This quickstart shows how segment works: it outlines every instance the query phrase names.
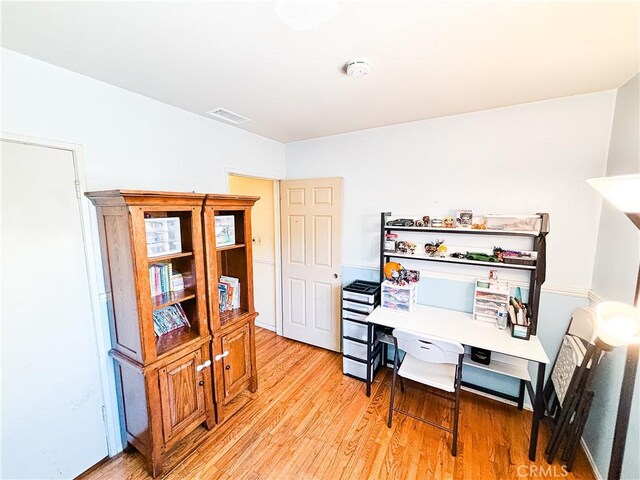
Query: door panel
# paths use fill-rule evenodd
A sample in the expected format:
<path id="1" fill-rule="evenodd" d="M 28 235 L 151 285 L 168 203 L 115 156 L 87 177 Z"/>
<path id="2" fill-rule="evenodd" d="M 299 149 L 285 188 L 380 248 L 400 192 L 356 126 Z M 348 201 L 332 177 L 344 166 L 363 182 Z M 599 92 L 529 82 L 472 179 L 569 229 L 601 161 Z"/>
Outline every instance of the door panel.
<path id="1" fill-rule="evenodd" d="M 288 238 L 288 242 L 290 246 L 288 258 L 290 263 L 302 265 L 306 265 L 306 249 L 305 226 L 305 217 L 302 215 L 291 215 L 288 219 L 289 227 Z"/>
<path id="2" fill-rule="evenodd" d="M 325 178 L 323 179 L 291 180 L 281 182 L 282 269 L 283 275 L 283 336 L 339 352 L 340 341 L 341 237 L 342 215 L 342 178 Z"/>
<path id="3" fill-rule="evenodd" d="M 289 278 L 289 283 L 290 301 L 288 302 L 289 312 L 289 318 L 291 323 L 302 326 L 306 326 L 306 283 L 304 279 Z"/>
<path id="4" fill-rule="evenodd" d="M 332 331 L 332 318 L 331 313 L 332 301 L 332 294 L 333 286 L 329 283 L 313 282 L 313 318 L 315 329 L 329 333 Z"/>
<path id="5" fill-rule="evenodd" d="M 73 478 L 107 456 L 106 433 L 102 415 L 103 404 L 98 351 L 91 307 L 79 201 L 75 189 L 76 174 L 73 155 L 68 151 L 1 141 L 2 287 L 1 331 L 2 379 L 2 478 Z"/>
<path id="6" fill-rule="evenodd" d="M 225 401 L 229 401 L 238 392 L 243 389 L 246 383 L 251 378 L 250 345 L 250 328 L 247 323 L 244 326 L 222 337 L 222 347 L 224 352 L 229 351 L 228 355 L 224 357 L 222 361 L 224 380 Z"/>
<path id="7" fill-rule="evenodd" d="M 200 382 L 204 380 L 202 374 L 196 370 L 201 363 L 201 352 L 198 350 L 160 369 L 159 376 L 164 435 L 167 442 L 183 429 L 187 427 L 205 413 L 204 404 L 204 389 Z"/>

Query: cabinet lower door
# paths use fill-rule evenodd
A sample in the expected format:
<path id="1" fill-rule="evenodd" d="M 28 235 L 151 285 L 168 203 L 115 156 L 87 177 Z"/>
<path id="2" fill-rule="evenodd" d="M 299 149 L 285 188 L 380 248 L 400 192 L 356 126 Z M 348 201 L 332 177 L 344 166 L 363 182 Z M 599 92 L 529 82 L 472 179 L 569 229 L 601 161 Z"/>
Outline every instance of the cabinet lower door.
<path id="1" fill-rule="evenodd" d="M 201 351 L 197 350 L 164 367 L 159 370 L 159 378 L 163 427 L 165 442 L 169 442 L 182 431 L 200 420 L 205 413 L 205 386 L 203 370 L 198 371 L 198 366 L 202 365 L 202 356 Z"/>
<path id="2" fill-rule="evenodd" d="M 229 352 L 222 359 L 222 367 L 224 395 L 224 399 L 225 403 L 230 400 L 247 386 L 248 381 L 251 377 L 251 351 L 250 326 L 246 324 L 227 334 L 223 335 L 220 339 L 223 353 Z"/>

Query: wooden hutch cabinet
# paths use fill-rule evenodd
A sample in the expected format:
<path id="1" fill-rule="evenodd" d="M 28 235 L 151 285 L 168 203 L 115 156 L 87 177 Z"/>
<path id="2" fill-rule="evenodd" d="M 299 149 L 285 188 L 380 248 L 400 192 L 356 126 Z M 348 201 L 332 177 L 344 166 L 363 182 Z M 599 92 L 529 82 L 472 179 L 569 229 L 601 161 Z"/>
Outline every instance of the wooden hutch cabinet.
<path id="1" fill-rule="evenodd" d="M 155 477 L 162 474 L 164 461 L 168 451 L 201 425 L 211 430 L 218 423 L 228 417 L 226 404 L 245 387 L 255 391 L 257 384 L 255 357 L 253 290 L 250 226 L 250 208 L 258 198 L 183 193 L 113 190 L 85 194 L 96 205 L 112 343 L 110 354 L 114 360 L 127 441 L 147 458 L 148 472 Z M 216 249 L 214 213 L 225 212 L 229 205 L 235 220 L 236 245 Z M 220 313 L 218 287 L 219 275 L 231 276 L 239 280 L 241 296 L 237 308 Z"/>
<path id="2" fill-rule="evenodd" d="M 254 393 L 257 388 L 257 376 L 255 356 L 255 328 L 254 321 L 257 315 L 254 308 L 253 291 L 251 218 L 251 208 L 260 197 L 253 197 L 226 195 L 207 195 L 205 199 L 203 217 L 208 294 L 211 328 L 213 335 L 212 349 L 215 384 L 216 408 L 218 422 L 222 422 L 240 406 L 233 401 L 239 393 L 246 389 Z M 218 282 L 222 276 L 238 278 L 241 286 L 239 302 L 236 308 L 222 310 L 218 293 Z M 225 217 L 228 222 L 233 224 L 234 236 L 233 242 L 228 245 L 216 245 L 216 218 Z"/>

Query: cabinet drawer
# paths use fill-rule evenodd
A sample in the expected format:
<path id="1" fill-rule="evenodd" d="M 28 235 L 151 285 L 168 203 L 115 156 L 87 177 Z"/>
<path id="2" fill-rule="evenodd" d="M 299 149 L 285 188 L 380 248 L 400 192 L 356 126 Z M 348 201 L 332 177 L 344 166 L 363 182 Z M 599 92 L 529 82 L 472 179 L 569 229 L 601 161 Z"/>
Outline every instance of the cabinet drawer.
<path id="1" fill-rule="evenodd" d="M 347 319 L 356 320 L 363 322 L 366 322 L 367 314 L 361 313 L 352 312 L 347 310 L 343 310 L 343 319 Z"/>
<path id="2" fill-rule="evenodd" d="M 367 313 L 367 314 L 373 311 L 375 307 L 372 305 L 365 304 L 347 300 L 343 300 L 343 309 L 347 309 L 358 312 Z"/>
<path id="3" fill-rule="evenodd" d="M 350 375 L 362 380 L 366 380 L 366 362 L 360 362 L 343 356 L 343 373 Z M 380 350 L 369 367 L 371 371 L 371 378 L 373 379 L 375 372 L 379 366 L 381 361 L 381 352 Z"/>
<path id="4" fill-rule="evenodd" d="M 343 341 L 343 353 L 348 356 L 366 361 L 367 359 L 367 346 L 365 343 L 361 343 L 357 342 L 344 338 Z M 373 350 L 374 346 L 372 344 L 371 349 Z"/>
<path id="5" fill-rule="evenodd" d="M 343 300 L 353 300 L 364 303 L 371 304 L 375 303 L 375 296 L 372 294 L 365 294 L 347 291 L 343 289 Z"/>
<path id="6" fill-rule="evenodd" d="M 367 333 L 369 325 L 351 321 L 347 320 L 343 320 L 343 336 L 367 342 Z"/>

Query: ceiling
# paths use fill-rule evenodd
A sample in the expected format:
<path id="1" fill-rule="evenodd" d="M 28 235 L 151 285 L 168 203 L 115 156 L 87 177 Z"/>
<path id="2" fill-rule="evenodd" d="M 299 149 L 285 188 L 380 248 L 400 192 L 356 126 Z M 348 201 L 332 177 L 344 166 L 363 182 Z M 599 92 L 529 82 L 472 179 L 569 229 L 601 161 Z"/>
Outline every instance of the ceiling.
<path id="1" fill-rule="evenodd" d="M 201 115 L 219 106 L 253 119 L 238 127 L 284 143 L 381 126 L 620 87 L 638 71 L 640 2 L 407 2 L 403 1 L 319 2 L 219 2 L 2 2 L 2 46 Z M 370 76 L 351 78 L 342 72 L 345 61 L 362 56 L 373 62 Z M 301 31 L 300 16 L 310 14 L 317 27 Z"/>

